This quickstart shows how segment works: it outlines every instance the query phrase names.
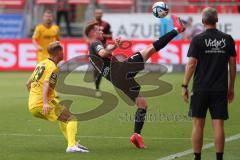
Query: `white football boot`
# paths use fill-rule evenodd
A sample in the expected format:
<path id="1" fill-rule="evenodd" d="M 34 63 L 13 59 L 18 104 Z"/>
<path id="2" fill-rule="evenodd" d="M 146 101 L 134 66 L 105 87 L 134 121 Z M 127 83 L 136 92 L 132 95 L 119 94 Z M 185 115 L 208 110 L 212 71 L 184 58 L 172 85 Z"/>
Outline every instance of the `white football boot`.
<path id="1" fill-rule="evenodd" d="M 89 149 L 86 147 L 80 144 L 78 140 L 76 143 L 76 146 L 81 149 L 85 150 L 89 152 Z"/>
<path id="2" fill-rule="evenodd" d="M 86 150 L 80 148 L 76 145 L 72 147 L 67 147 L 66 152 L 69 153 L 73 153 L 77 152 L 86 153 L 90 151 Z"/>

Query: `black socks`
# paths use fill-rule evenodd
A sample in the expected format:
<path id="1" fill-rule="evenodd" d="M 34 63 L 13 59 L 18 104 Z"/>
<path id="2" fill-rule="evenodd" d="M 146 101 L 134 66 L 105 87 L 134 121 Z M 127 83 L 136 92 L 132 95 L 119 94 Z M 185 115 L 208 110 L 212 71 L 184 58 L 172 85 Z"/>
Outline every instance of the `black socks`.
<path id="1" fill-rule="evenodd" d="M 223 153 L 221 152 L 217 152 L 216 155 L 216 160 L 223 160 Z M 195 155 L 194 160 L 201 160 L 201 153 L 194 153 L 194 157 Z"/>
<path id="2" fill-rule="evenodd" d="M 142 134 L 141 133 L 141 131 L 143 127 L 145 119 L 146 113 L 146 109 L 138 108 L 135 115 L 135 120 L 134 133 Z"/>
<path id="3" fill-rule="evenodd" d="M 160 39 L 154 42 L 153 41 L 153 45 L 156 51 L 158 51 L 166 46 L 174 37 L 178 35 L 178 32 L 174 29 L 171 31 L 159 38 Z"/>
<path id="4" fill-rule="evenodd" d="M 223 160 L 223 153 L 221 152 L 217 152 L 216 155 L 216 160 Z"/>
<path id="5" fill-rule="evenodd" d="M 201 160 L 201 153 L 194 153 L 194 157 L 195 155 L 194 160 Z"/>
<path id="6" fill-rule="evenodd" d="M 95 78 L 95 82 L 96 90 L 99 90 L 99 88 L 102 76 L 101 74 L 97 74 Z"/>

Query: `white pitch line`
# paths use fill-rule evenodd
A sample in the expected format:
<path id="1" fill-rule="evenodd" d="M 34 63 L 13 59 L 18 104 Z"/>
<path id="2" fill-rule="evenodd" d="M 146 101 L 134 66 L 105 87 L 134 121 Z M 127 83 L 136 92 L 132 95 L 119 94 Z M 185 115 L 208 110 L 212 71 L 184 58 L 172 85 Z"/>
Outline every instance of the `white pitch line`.
<path id="1" fill-rule="evenodd" d="M 177 158 L 178 158 L 192 154 L 193 154 L 193 150 L 191 149 L 187 149 L 189 150 L 185 150 L 185 151 L 170 155 L 169 156 L 158 159 L 159 160 L 173 160 Z M 227 138 L 226 138 L 225 142 L 229 142 L 234 141 L 240 139 L 240 134 L 236 134 L 236 135 L 231 136 Z M 208 149 L 214 147 L 214 143 L 210 143 L 203 145 L 202 151 L 203 150 Z"/>
<path id="2" fill-rule="evenodd" d="M 60 135 L 40 135 L 32 134 L 16 133 L 0 133 L 0 136 L 12 136 L 29 137 L 63 137 Z M 129 139 L 129 137 L 122 137 L 106 136 L 77 136 L 80 138 L 86 138 L 103 139 Z M 156 137 L 146 137 L 143 139 L 152 140 L 191 140 L 191 138 L 182 138 L 178 137 L 180 138 L 174 137 L 164 137 L 160 138 Z M 212 140 L 211 141 L 214 139 L 210 138 L 205 138 L 205 140 L 210 140 L 208 141 Z"/>

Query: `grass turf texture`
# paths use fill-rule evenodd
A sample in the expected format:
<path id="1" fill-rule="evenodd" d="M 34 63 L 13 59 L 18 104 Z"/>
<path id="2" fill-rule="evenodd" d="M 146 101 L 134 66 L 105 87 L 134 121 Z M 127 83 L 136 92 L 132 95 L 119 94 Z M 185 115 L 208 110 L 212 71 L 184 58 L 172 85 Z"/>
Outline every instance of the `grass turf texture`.
<path id="1" fill-rule="evenodd" d="M 181 89 L 180 85 L 184 74 L 167 74 L 161 78 L 173 85 L 173 90 L 167 94 L 152 98 L 147 98 L 149 106 L 148 113 L 162 115 L 155 120 L 150 118 L 146 123 L 142 133 L 145 139 L 145 144 L 148 148 L 144 150 L 138 150 L 128 141 L 133 131 L 133 121 L 128 119 L 130 114 L 133 118 L 136 108 L 130 107 L 120 99 L 118 106 L 111 112 L 99 118 L 79 123 L 78 134 L 82 144 L 90 148 L 90 153 L 86 154 L 69 154 L 65 153 L 66 143 L 59 129 L 57 124 L 34 118 L 28 111 L 27 107 L 28 95 L 25 84 L 30 73 L 0 73 L 0 98 L 1 102 L 0 109 L 1 114 L 0 123 L 0 160 L 18 160 L 23 159 L 27 160 L 38 159 L 45 159 L 43 160 L 54 159 L 62 160 L 71 159 L 92 160 L 98 160 L 102 159 L 107 160 L 117 159 L 126 160 L 155 160 L 191 148 L 191 143 L 190 139 L 191 133 L 191 121 L 183 117 L 187 114 L 188 106 L 181 98 L 180 93 Z M 230 117 L 225 126 L 227 137 L 240 133 L 239 120 L 239 106 L 240 102 L 239 95 L 240 82 L 237 79 L 236 90 L 236 98 L 233 104 L 229 105 Z M 100 101 L 95 99 L 78 96 L 61 95 L 61 98 L 73 99 L 74 103 L 71 109 L 75 112 L 79 111 L 83 112 L 94 108 Z M 240 140 L 226 143 L 225 160 L 235 160 L 240 159 L 240 152 L 238 151 L 240 147 Z M 86 87 L 93 88 L 93 83 L 86 84 L 83 80 L 83 74 L 73 72 L 67 80 L 68 84 L 78 85 L 82 85 Z M 205 138 L 204 143 L 212 143 L 213 134 L 210 120 L 208 116 L 205 131 Z M 115 90 L 109 82 L 104 79 L 101 84 L 101 88 L 116 95 Z M 203 159 L 215 159 L 214 148 L 203 151 Z M 178 159 L 181 160 L 192 160 L 192 154 Z M 173 114 L 182 116 L 179 118 L 173 118 Z M 148 86 L 142 89 L 152 88 Z M 127 119 L 124 115 L 128 115 Z"/>

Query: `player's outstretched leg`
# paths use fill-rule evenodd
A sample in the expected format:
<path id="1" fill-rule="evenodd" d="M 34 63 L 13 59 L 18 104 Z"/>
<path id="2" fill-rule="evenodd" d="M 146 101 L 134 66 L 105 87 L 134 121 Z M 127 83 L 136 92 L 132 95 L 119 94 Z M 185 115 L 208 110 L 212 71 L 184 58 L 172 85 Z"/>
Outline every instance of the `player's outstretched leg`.
<path id="1" fill-rule="evenodd" d="M 174 23 L 174 29 L 170 32 L 159 38 L 160 39 L 156 41 L 148 47 L 140 52 L 145 63 L 155 52 L 156 52 L 165 47 L 172 39 L 185 30 L 185 28 L 180 18 L 174 15 L 172 15 L 173 25 Z M 144 144 L 143 139 L 141 136 L 141 131 L 143 127 L 147 110 L 147 104 L 146 100 L 142 97 L 141 98 L 140 96 L 136 98 L 136 104 L 138 108 L 136 112 L 135 118 L 135 122 L 134 133 L 130 139 L 131 143 L 132 143 L 137 147 L 141 149 L 145 148 Z"/>
<path id="2" fill-rule="evenodd" d="M 140 52 L 145 62 L 156 52 L 165 47 L 173 38 L 177 36 L 177 35 L 185 30 L 184 24 L 183 24 L 181 19 L 175 15 L 172 15 L 171 17 L 173 21 L 174 29 L 161 37 L 156 41 L 154 42 L 146 48 Z"/>
<path id="3" fill-rule="evenodd" d="M 136 104 L 138 108 L 135 115 L 135 120 L 134 133 L 131 137 L 130 139 L 131 143 L 135 145 L 136 147 L 141 149 L 145 148 L 144 144 L 143 139 L 141 136 L 141 131 L 143 127 L 144 123 L 147 110 L 147 104 L 146 100 L 142 97 L 140 97 L 140 96 L 136 98 Z"/>

